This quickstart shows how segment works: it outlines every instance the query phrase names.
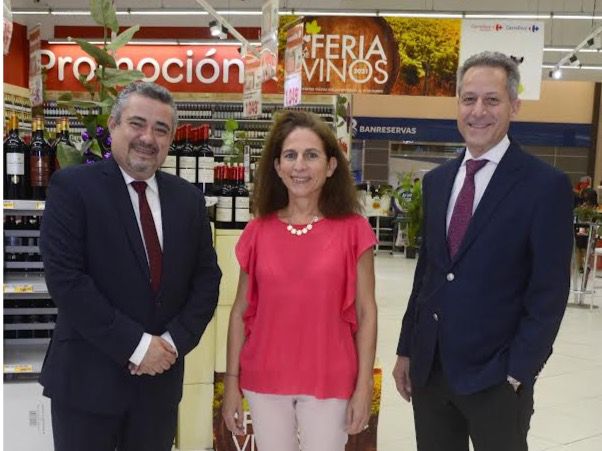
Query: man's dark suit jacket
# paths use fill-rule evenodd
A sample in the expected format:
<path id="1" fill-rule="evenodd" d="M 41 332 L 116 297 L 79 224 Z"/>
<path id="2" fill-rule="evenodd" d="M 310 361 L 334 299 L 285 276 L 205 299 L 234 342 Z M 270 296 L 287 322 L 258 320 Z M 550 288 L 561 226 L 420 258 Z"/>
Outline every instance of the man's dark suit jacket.
<path id="1" fill-rule="evenodd" d="M 156 175 L 161 205 L 163 232 L 163 270 L 159 294 L 153 297 L 145 250 L 125 181 L 115 161 L 111 160 L 90 165 L 63 169 L 53 175 L 42 221 L 40 243 L 48 289 L 58 308 L 58 318 L 40 378 L 46 396 L 85 411 L 106 414 L 121 414 L 137 395 L 165 407 L 176 406 L 181 398 L 185 355 L 197 345 L 216 307 L 221 273 L 218 268 L 203 196 L 198 189 L 174 176 L 158 171 Z M 166 331 L 170 332 L 178 351 L 177 362 L 167 371 L 157 376 L 131 376 L 128 370 L 128 361 L 145 331 L 158 336 Z"/>
<path id="2" fill-rule="evenodd" d="M 464 155 L 429 172 L 423 182 L 424 221 L 423 238 L 412 291 L 402 325 L 397 354 L 410 357 L 410 375 L 413 385 L 420 387 L 427 383 L 437 344 L 443 369 L 452 390 L 459 394 L 470 394 L 503 382 L 510 375 L 530 387 L 549 356 L 566 307 L 570 282 L 570 264 L 573 241 L 572 232 L 572 217 L 573 198 L 569 180 L 563 173 L 521 150 L 515 142 L 511 144 L 495 171 L 475 212 L 460 248 L 455 257 L 451 260 L 446 240 L 446 218 L 451 189 Z"/>

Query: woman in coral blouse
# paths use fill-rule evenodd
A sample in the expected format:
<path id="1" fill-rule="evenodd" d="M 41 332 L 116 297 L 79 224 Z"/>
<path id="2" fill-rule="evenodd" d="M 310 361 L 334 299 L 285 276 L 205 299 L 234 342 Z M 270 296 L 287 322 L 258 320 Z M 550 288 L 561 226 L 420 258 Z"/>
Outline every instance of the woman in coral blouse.
<path id="1" fill-rule="evenodd" d="M 230 315 L 223 413 L 226 425 L 235 434 L 243 434 L 242 393 L 249 402 L 256 442 L 260 451 L 343 451 L 349 434 L 361 432 L 368 423 L 373 387 L 372 379 L 376 338 L 376 306 L 374 292 L 374 265 L 372 248 L 377 241 L 367 220 L 358 213 L 360 209 L 348 164 L 330 128 L 317 116 L 303 111 L 286 111 L 279 115 L 269 134 L 259 165 L 253 205 L 256 218 L 247 225 L 236 247 L 236 255 L 241 268 L 236 299 Z"/>

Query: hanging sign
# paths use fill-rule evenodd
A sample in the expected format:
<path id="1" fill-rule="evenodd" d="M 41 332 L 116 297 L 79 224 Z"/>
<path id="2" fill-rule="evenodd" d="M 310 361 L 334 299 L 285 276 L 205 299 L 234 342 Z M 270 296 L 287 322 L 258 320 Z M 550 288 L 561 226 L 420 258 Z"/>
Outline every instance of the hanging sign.
<path id="1" fill-rule="evenodd" d="M 304 26 L 302 22 L 288 29 L 287 36 L 286 47 L 284 61 L 285 65 L 284 102 L 285 107 L 301 104 L 302 77 L 301 73 L 303 60 L 303 44 Z"/>
<path id="2" fill-rule="evenodd" d="M 32 107 L 43 105 L 43 88 L 41 58 L 41 36 L 40 23 L 28 30 L 29 50 L 29 83 L 31 103 Z"/>
<path id="3" fill-rule="evenodd" d="M 261 59 L 262 76 L 264 81 L 277 78 L 278 48 L 278 31 L 279 17 L 278 13 L 279 9 L 278 4 L 278 0 L 267 0 L 263 3 L 262 10 L 261 41 L 261 49 L 260 53 Z"/>
<path id="4" fill-rule="evenodd" d="M 260 115 L 262 111 L 261 94 L 262 72 L 262 66 L 259 59 L 251 54 L 244 56 L 245 67 L 244 72 L 243 101 L 243 117 L 254 117 Z"/>
<path id="5" fill-rule="evenodd" d="M 462 27 L 460 57 L 460 65 L 471 56 L 486 50 L 501 52 L 508 55 L 518 63 L 521 76 L 521 83 L 519 87 L 519 98 L 529 100 L 536 100 L 540 99 L 541 77 L 541 68 L 543 60 L 544 36 L 544 23 L 535 21 L 505 20 L 463 20 Z"/>

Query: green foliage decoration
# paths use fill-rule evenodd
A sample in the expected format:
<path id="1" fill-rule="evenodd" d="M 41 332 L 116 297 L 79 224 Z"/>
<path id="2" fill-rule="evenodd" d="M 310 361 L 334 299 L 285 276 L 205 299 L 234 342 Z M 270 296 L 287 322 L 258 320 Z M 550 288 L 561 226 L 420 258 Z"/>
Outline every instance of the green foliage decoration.
<path id="1" fill-rule="evenodd" d="M 79 79 L 80 83 L 86 90 L 90 99 L 75 98 L 71 92 L 63 93 L 58 100 L 58 104 L 67 108 L 85 126 L 88 138 L 79 150 L 65 144 L 58 145 L 57 155 L 61 168 L 82 163 L 86 152 L 90 152 L 99 158 L 103 158 L 103 148 L 108 137 L 107 122 L 112 108 L 118 94 L 118 87 L 127 85 L 132 82 L 144 78 L 144 73 L 136 70 L 122 70 L 117 67 L 115 56 L 116 51 L 127 44 L 139 29 L 139 25 L 135 25 L 120 33 L 116 14 L 116 10 L 112 0 L 90 0 L 89 4 L 92 17 L 97 24 L 103 27 L 103 43 L 101 48 L 84 39 L 76 38 L 68 38 L 78 44 L 80 48 L 94 59 L 96 66 L 93 76 L 89 81 L 87 75 L 80 75 Z M 111 31 L 116 34 L 112 39 L 110 35 Z"/>

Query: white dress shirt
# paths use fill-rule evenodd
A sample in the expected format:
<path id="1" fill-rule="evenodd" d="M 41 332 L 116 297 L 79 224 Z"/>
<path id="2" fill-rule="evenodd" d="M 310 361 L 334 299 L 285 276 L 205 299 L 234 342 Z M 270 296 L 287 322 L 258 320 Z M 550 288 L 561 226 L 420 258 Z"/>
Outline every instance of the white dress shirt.
<path id="1" fill-rule="evenodd" d="M 506 152 L 510 144 L 509 138 L 506 134 L 501 141 L 485 153 L 474 160 L 480 160 L 485 159 L 489 161 L 475 174 L 475 193 L 472 213 L 474 213 L 494 173 L 500 161 Z M 448 205 L 446 223 L 446 231 L 448 231 L 451 218 L 455 204 L 464 182 L 466 173 L 466 161 L 473 158 L 468 147 L 462 162 L 456 175 Z"/>
<path id="2" fill-rule="evenodd" d="M 144 180 L 147 184 L 147 188 L 145 193 L 152 215 L 161 248 L 163 250 L 163 233 L 161 211 L 160 201 L 157 182 L 154 174 L 151 178 Z M 126 183 L 142 240 L 144 244 L 145 252 L 147 254 L 140 217 L 139 202 L 138 194 L 130 183 L 136 180 L 129 175 L 120 167 L 120 169 Z M 145 332 L 129 360 L 136 365 L 140 365 L 150 345 L 152 335 Z M 166 331 L 160 336 L 164 339 L 177 351 L 175 344 L 170 334 Z"/>

